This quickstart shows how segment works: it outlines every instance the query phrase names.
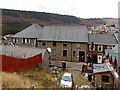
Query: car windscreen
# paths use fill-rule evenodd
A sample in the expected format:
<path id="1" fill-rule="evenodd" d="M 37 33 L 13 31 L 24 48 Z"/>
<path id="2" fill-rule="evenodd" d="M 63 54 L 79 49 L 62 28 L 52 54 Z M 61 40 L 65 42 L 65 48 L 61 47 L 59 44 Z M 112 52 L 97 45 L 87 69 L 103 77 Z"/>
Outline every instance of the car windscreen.
<path id="1" fill-rule="evenodd" d="M 62 80 L 70 82 L 73 81 L 70 79 L 72 78 L 68 76 L 64 76 L 63 75 Z"/>

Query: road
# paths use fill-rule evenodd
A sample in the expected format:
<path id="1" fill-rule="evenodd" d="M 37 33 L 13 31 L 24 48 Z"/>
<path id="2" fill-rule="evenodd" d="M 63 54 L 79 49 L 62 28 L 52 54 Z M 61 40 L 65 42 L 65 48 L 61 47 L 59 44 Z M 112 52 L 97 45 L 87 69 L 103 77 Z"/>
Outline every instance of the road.
<path id="1" fill-rule="evenodd" d="M 88 80 L 88 79 L 83 77 L 81 73 L 82 67 L 82 66 L 84 63 L 71 62 L 67 62 L 66 64 L 67 68 L 66 68 L 69 73 L 72 73 L 73 77 L 74 84 L 74 88 L 77 84 L 78 87 L 81 87 L 81 85 L 87 85 L 91 87 L 92 89 L 93 87 L 89 81 Z"/>

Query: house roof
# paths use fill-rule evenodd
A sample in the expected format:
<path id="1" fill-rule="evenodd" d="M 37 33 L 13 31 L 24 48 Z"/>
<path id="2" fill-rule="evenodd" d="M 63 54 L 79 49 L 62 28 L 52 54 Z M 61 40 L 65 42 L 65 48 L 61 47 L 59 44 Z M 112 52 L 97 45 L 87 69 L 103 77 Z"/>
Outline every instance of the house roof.
<path id="1" fill-rule="evenodd" d="M 120 41 L 120 32 L 119 30 L 118 37 L 119 43 Z"/>
<path id="2" fill-rule="evenodd" d="M 3 55 L 5 55 L 19 58 L 27 58 L 32 57 L 38 54 L 42 53 L 42 57 L 43 57 L 46 50 L 47 49 L 33 48 L 24 47 L 14 46 L 10 46 L 0 45 L 1 50 L 0 54 Z"/>
<path id="3" fill-rule="evenodd" d="M 116 38 L 113 34 L 90 34 L 89 32 L 88 37 L 88 42 L 90 45 L 93 41 L 94 44 L 98 44 L 109 45 L 116 45 L 118 42 Z"/>
<path id="4" fill-rule="evenodd" d="M 116 58 L 118 66 L 120 67 L 120 43 L 118 44 L 111 50 L 105 50 L 105 53 L 108 54 L 108 52 L 110 57 L 111 55 L 113 60 Z"/>
<path id="5" fill-rule="evenodd" d="M 111 72 L 118 81 L 120 84 L 120 77 L 110 64 L 111 63 L 104 63 L 102 64 L 94 64 L 93 66 L 94 68 L 93 73 L 96 74 L 106 73 Z"/>
<path id="6" fill-rule="evenodd" d="M 94 68 L 93 73 L 97 73 L 110 71 L 111 70 L 107 67 L 106 63 L 102 63 L 104 64 L 94 64 L 93 66 Z"/>
<path id="7" fill-rule="evenodd" d="M 42 27 L 38 25 L 34 24 L 29 27 L 14 35 L 11 37 L 15 37 L 28 38 L 37 38 L 38 40 L 47 41 L 59 41 L 74 42 L 88 42 L 87 27 L 85 26 L 46 26 Z"/>
<path id="8" fill-rule="evenodd" d="M 13 37 L 14 37 L 18 38 L 16 37 L 21 38 L 38 38 L 39 36 L 39 32 L 41 28 L 42 30 L 42 27 L 38 26 L 40 25 L 34 24 L 30 26 L 23 30 L 12 36 Z"/>

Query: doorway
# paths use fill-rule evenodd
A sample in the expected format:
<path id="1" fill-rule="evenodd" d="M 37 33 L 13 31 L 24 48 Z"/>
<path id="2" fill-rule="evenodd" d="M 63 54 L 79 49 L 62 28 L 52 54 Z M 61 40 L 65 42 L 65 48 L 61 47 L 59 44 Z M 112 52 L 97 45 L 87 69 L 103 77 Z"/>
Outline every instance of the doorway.
<path id="1" fill-rule="evenodd" d="M 79 51 L 79 62 L 85 62 L 85 52 L 83 51 Z"/>
<path id="2" fill-rule="evenodd" d="M 97 63 L 97 55 L 93 55 L 93 63 Z"/>

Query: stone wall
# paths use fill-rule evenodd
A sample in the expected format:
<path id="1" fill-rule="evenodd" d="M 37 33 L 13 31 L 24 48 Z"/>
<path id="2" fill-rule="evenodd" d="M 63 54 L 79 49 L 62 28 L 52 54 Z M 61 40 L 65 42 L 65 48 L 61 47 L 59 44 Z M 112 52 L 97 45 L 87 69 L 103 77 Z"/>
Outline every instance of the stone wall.
<path id="1" fill-rule="evenodd" d="M 85 62 L 86 60 L 86 53 L 88 49 L 87 46 L 87 44 L 83 43 L 76 43 L 62 42 L 56 42 L 56 46 L 53 46 L 53 42 L 45 42 L 46 44 L 46 46 L 43 46 L 41 41 L 38 42 L 38 47 L 41 48 L 48 48 L 48 47 L 52 49 L 51 58 L 52 60 L 56 60 L 71 61 L 79 61 L 79 51 L 84 51 L 85 53 Z M 63 50 L 67 50 L 67 56 L 63 56 Z M 68 45 L 66 47 L 62 45 L 64 44 L 64 43 Z M 56 50 L 56 54 L 55 56 L 53 50 Z M 73 51 L 75 51 L 75 56 L 73 56 Z"/>
<path id="2" fill-rule="evenodd" d="M 113 80 L 114 82 L 114 78 L 110 72 L 108 73 L 104 73 L 98 74 L 94 74 L 94 86 L 97 87 L 103 86 L 104 87 L 113 88 L 114 84 Z M 102 75 L 110 76 L 109 77 L 109 82 L 102 82 Z"/>

